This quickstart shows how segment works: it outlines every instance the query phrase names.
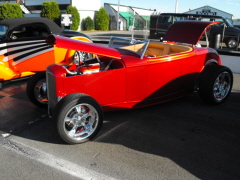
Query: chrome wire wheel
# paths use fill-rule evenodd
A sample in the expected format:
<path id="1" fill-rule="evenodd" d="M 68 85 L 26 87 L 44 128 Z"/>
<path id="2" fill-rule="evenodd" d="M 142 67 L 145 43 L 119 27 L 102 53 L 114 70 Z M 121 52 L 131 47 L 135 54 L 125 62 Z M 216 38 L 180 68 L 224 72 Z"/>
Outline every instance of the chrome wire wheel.
<path id="1" fill-rule="evenodd" d="M 214 83 L 213 92 L 213 94 L 216 100 L 218 101 L 222 101 L 228 94 L 231 88 L 231 76 L 228 72 L 224 71 L 226 72 L 222 72 L 216 79 Z"/>
<path id="2" fill-rule="evenodd" d="M 37 101 L 42 104 L 48 104 L 47 91 L 47 86 L 46 79 L 42 79 L 40 80 L 39 80 L 36 84 L 34 88 L 34 96 Z"/>
<path id="3" fill-rule="evenodd" d="M 77 51 L 74 53 L 73 60 L 73 64 L 79 64 L 80 62 L 84 62 L 85 59 L 87 55 L 87 53 L 79 51 Z"/>
<path id="4" fill-rule="evenodd" d="M 73 56 L 73 64 L 85 63 L 84 62 L 84 61 L 92 58 L 94 56 L 92 54 L 84 52 L 79 51 L 75 51 L 74 55 Z"/>
<path id="5" fill-rule="evenodd" d="M 91 105 L 86 103 L 82 103 L 73 107 L 67 112 L 63 122 L 63 128 L 67 136 L 72 139 L 75 140 L 79 141 L 87 138 L 93 134 L 98 126 L 99 122 L 99 116 L 97 110 Z"/>

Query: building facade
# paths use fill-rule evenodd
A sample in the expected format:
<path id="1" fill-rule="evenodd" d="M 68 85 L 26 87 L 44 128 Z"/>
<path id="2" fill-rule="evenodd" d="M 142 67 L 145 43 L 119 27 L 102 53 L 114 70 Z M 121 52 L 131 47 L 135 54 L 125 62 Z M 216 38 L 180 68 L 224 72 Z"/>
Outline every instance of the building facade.
<path id="1" fill-rule="evenodd" d="M 104 3 L 104 7 L 109 15 L 110 17 L 110 21 L 109 30 L 117 30 L 117 21 L 119 24 L 119 30 L 132 30 L 133 26 L 134 28 L 135 29 L 141 29 L 149 28 L 150 22 L 150 16 L 156 12 L 155 10 L 139 8 L 130 6 L 120 5 L 114 4 Z M 119 12 L 119 16 L 118 14 Z"/>

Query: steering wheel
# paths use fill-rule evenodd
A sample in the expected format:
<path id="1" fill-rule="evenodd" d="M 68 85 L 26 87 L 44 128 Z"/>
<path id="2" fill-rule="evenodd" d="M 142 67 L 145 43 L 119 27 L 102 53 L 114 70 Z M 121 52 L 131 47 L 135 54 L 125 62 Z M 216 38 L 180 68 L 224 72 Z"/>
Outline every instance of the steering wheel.
<path id="1" fill-rule="evenodd" d="M 146 51 L 152 55 L 153 57 L 157 57 L 153 52 L 148 49 Z"/>

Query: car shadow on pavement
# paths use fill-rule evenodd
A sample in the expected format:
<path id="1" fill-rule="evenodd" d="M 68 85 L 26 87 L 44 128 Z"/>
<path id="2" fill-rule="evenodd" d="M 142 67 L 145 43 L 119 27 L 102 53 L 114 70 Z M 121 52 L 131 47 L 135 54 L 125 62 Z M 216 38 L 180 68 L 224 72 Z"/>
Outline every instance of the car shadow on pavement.
<path id="1" fill-rule="evenodd" d="M 107 113 L 105 119 L 110 119 L 117 116 L 125 122 L 120 125 L 108 134 L 103 133 L 96 141 L 113 144 L 119 144 L 125 147 L 138 151 L 170 159 L 183 168 L 200 179 L 240 179 L 240 173 L 238 170 L 240 167 L 240 158 L 239 154 L 240 148 L 240 127 L 239 112 L 240 92 L 233 92 L 227 101 L 221 105 L 217 106 L 210 106 L 201 101 L 197 94 L 193 94 L 193 97 L 188 96 L 178 100 L 171 102 L 141 109 L 128 111 L 117 114 L 113 112 Z M 160 160 L 159 161 L 159 167 L 164 166 Z"/>

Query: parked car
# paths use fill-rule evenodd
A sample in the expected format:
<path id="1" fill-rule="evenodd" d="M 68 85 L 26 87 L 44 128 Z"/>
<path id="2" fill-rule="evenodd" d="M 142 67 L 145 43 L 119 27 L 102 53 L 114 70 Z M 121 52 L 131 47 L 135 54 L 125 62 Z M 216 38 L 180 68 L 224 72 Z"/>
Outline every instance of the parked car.
<path id="1" fill-rule="evenodd" d="M 51 64 L 60 64 L 69 65 L 74 61 L 78 61 L 80 57 L 84 55 L 74 50 L 70 50 L 53 46 L 45 43 L 46 37 L 52 34 L 56 34 L 62 36 L 88 42 L 92 42 L 91 39 L 84 34 L 79 32 L 67 30 L 62 30 L 57 24 L 47 18 L 33 17 L 26 18 L 16 18 L 4 20 L 0 20 L 0 89 L 3 82 L 14 79 L 32 75 L 40 71 L 45 71 L 47 66 Z"/>
<path id="2" fill-rule="evenodd" d="M 206 27 L 214 23 L 213 22 L 193 21 L 179 21 L 172 25 L 164 37 L 167 42 L 157 42 L 141 41 L 116 37 L 112 37 L 109 43 L 109 47 L 100 46 L 96 44 L 83 42 L 54 35 L 47 38 L 46 42 L 57 47 L 73 49 L 79 51 L 95 54 L 95 58 L 87 60 L 82 63 L 68 66 L 58 65 L 52 65 L 47 68 L 48 109 L 50 115 L 54 120 L 57 131 L 62 140 L 70 144 L 83 143 L 93 138 L 99 131 L 103 122 L 103 111 L 111 111 L 138 108 L 168 101 L 178 98 L 198 90 L 201 97 L 204 101 L 210 104 L 220 104 L 224 102 L 230 94 L 233 82 L 233 76 L 230 69 L 221 65 L 221 60 L 218 54 L 214 49 L 208 48 L 201 48 L 192 46 L 182 45 L 175 42 L 180 42 L 186 44 L 196 44 Z"/>
<path id="3" fill-rule="evenodd" d="M 150 30 L 155 32 L 153 33 L 152 31 L 151 35 L 155 33 L 157 37 L 161 39 L 166 33 L 170 26 L 176 22 L 176 21 L 187 20 L 207 21 L 220 22 L 220 23 L 211 26 L 208 35 L 210 35 L 215 36 L 220 33 L 222 39 L 221 39 L 226 45 L 229 49 L 235 49 L 239 46 L 240 29 L 233 26 L 231 22 L 227 19 L 221 16 L 210 15 L 192 14 L 172 13 L 162 13 L 158 16 L 156 24 L 156 29 L 154 29 Z M 210 40 L 210 36 L 209 37 Z"/>

